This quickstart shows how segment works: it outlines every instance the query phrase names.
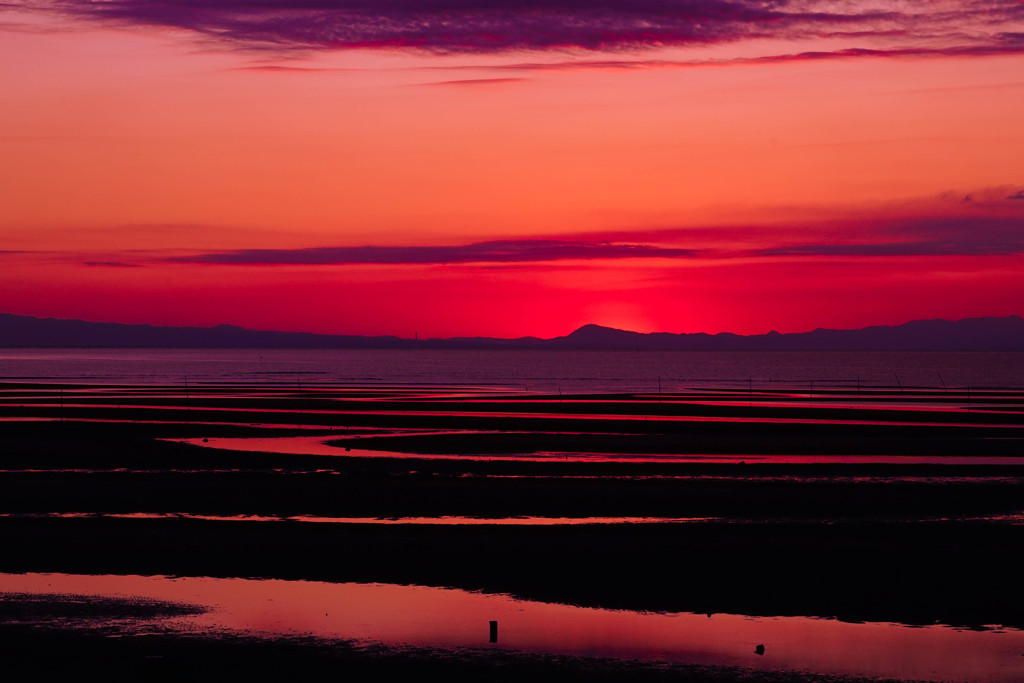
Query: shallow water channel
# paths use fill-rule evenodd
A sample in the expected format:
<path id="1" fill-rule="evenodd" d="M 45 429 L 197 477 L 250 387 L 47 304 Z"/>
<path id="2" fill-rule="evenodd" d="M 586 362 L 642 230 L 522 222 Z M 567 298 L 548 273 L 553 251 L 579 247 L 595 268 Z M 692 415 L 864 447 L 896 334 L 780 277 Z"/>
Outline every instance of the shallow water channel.
<path id="1" fill-rule="evenodd" d="M 45 574 L 0 574 L 0 593 L 45 594 L 57 601 L 79 596 L 168 601 L 205 607 L 199 614 L 117 622 L 123 634 L 162 632 L 200 633 L 213 637 L 226 633 L 273 636 L 299 635 L 400 648 L 411 647 L 458 651 L 465 648 L 741 667 L 758 670 L 778 670 L 922 680 L 1024 681 L 1024 631 L 1009 629 L 966 630 L 940 625 L 917 627 L 888 623 L 852 623 L 805 617 L 756 617 L 728 614 L 661 613 L 598 609 L 514 599 L 508 596 L 420 586 L 192 577 Z M 68 626 L 85 628 L 111 626 L 99 617 Z M 492 643 L 489 622 L 497 621 L 497 639 Z"/>

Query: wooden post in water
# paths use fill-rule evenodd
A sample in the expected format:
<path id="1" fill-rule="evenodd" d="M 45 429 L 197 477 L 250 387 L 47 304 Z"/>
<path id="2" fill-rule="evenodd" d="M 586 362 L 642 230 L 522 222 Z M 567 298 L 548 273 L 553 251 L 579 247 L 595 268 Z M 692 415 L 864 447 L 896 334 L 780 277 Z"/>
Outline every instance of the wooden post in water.
<path id="1" fill-rule="evenodd" d="M 903 388 L 898 376 L 894 371 L 893 373 L 895 378 L 897 382 L 897 384 L 901 392 L 902 394 L 903 392 Z"/>
<path id="2" fill-rule="evenodd" d="M 498 622 L 495 620 L 491 620 L 489 623 L 489 642 L 494 643 L 498 642 Z"/>

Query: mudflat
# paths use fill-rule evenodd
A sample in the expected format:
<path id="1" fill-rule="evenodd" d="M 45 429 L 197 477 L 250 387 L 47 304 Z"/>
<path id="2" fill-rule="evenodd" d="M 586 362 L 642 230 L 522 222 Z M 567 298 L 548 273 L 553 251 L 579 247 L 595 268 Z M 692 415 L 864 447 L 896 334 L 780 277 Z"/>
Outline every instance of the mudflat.
<path id="1" fill-rule="evenodd" d="M 856 392 L 799 396 L 782 394 L 543 397 L 401 387 L 373 391 L 334 386 L 296 392 L 273 385 L 236 387 L 98 387 L 9 384 L 0 389 L 0 571 L 278 578 L 449 586 L 550 602 L 629 610 L 837 618 L 852 621 L 1024 628 L 1018 569 L 1024 559 L 1022 397 L 1017 392 Z M 438 666 L 449 678 L 511 671 L 555 679 L 569 671 L 596 680 L 668 675 L 665 668 L 525 657 L 513 666 L 496 655 L 391 654 L 312 642 L 219 637 L 209 642 L 163 633 L 164 657 L 209 660 L 209 672 L 260 652 L 280 663 L 298 657 L 315 667 L 366 672 L 370 661 L 425 671 Z M 53 621 L 36 632 L 7 614 L 3 628 L 19 666 L 49 647 L 82 653 L 95 646 L 96 633 Z M 697 680 L 814 676 L 810 674 L 691 670 L 683 673 Z M 102 646 L 137 669 L 140 644 Z M 275 445 L 299 437 L 319 444 L 308 452 L 275 452 Z"/>

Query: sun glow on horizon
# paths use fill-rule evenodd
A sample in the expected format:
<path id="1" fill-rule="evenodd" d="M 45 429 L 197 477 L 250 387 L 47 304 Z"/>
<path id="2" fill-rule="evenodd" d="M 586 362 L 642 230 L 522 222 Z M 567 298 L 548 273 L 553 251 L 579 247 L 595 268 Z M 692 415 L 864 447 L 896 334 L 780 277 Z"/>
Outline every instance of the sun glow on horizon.
<path id="1" fill-rule="evenodd" d="M 565 30 L 552 44 L 515 7 L 493 17 L 455 12 L 445 32 L 403 2 L 346 10 L 348 43 L 319 38 L 334 15 L 314 21 L 297 7 L 284 23 L 227 5 L 179 6 L 157 17 L 126 0 L 101 7 L 71 1 L 51 8 L 17 1 L 0 10 L 0 82 L 3 86 L 0 149 L 0 310 L 21 314 L 160 324 L 237 324 L 253 328 L 360 334 L 557 336 L 588 322 L 641 331 L 762 333 L 1020 313 L 1024 293 L 1024 185 L 1018 153 L 1024 146 L 1024 49 L 977 17 L 997 18 L 1005 30 L 1024 25 L 1024 11 L 986 0 L 976 17 L 947 2 L 941 22 L 932 8 L 875 20 L 860 2 L 843 9 L 812 0 L 815 23 L 864 29 L 819 37 L 796 8 L 781 16 L 737 0 L 747 14 L 707 12 L 700 37 L 694 24 L 654 10 L 645 20 L 661 37 L 650 44 L 614 11 L 574 19 L 572 4 L 554 3 L 549 21 Z M 492 22 L 494 46 L 479 44 L 479 22 Z M 899 42 L 876 23 L 902 21 Z"/>

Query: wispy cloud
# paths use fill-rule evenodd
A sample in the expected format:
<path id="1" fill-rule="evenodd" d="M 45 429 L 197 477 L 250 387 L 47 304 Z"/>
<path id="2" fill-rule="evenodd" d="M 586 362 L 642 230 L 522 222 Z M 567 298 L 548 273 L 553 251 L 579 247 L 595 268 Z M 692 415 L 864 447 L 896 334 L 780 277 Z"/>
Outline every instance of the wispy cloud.
<path id="1" fill-rule="evenodd" d="M 868 56 L 880 54 L 872 43 L 882 38 L 898 41 L 900 49 L 880 52 L 886 54 L 920 54 L 952 50 L 959 54 L 987 54 L 1021 50 L 1024 4 L 1016 0 L 940 0 L 892 3 L 875 0 L 220 0 L 16 0 L 7 6 L 57 12 L 68 16 L 126 25 L 181 29 L 224 45 L 259 50 L 340 50 L 356 48 L 414 49 L 439 53 L 486 53 L 499 51 L 568 49 L 615 50 L 649 47 L 713 45 L 755 39 L 840 38 L 851 41 L 851 49 L 832 53 L 804 53 L 806 58 L 829 55 Z"/>
<path id="2" fill-rule="evenodd" d="M 856 257 L 999 256 L 1024 254 L 1024 215 L 988 215 L 978 214 L 892 218 L 873 216 L 812 223 L 629 230 L 557 239 L 510 239 L 457 245 L 335 246 L 292 249 L 242 249 L 158 258 L 164 262 L 248 266 L 291 265 L 313 266 L 346 265 L 461 265 L 476 267 L 496 267 L 529 263 L 637 259 L 666 259 L 693 262 L 751 258 L 791 258 L 833 256 Z"/>
<path id="3" fill-rule="evenodd" d="M 525 239 L 482 242 L 455 246 L 372 246 L 322 247 L 298 249 L 250 249 L 212 253 L 168 259 L 175 262 L 257 265 L 421 264 L 496 263 L 537 262 L 577 260 L 643 258 L 694 258 L 699 254 L 695 250 L 638 244 Z"/>
<path id="4" fill-rule="evenodd" d="M 230 71 L 237 71 L 261 73 L 284 73 L 307 74 L 350 72 L 357 71 L 356 69 L 352 69 L 332 67 L 316 67 L 298 66 L 274 64 L 257 64 L 231 68 Z"/>
<path id="5" fill-rule="evenodd" d="M 780 64 L 795 62 L 862 59 L 907 59 L 937 57 L 959 57 L 992 56 L 1024 53 L 1024 34 L 1004 34 L 990 37 L 987 43 L 945 46 L 926 46 L 884 49 L 864 48 L 844 48 L 827 51 L 807 51 L 747 57 L 675 60 L 653 59 L 596 60 L 582 59 L 563 61 L 502 64 L 485 67 L 446 67 L 455 69 L 482 68 L 504 71 L 541 72 L 574 71 L 688 69 Z M 1018 83 L 1001 85 L 984 85 L 977 88 L 1010 87 L 1020 87 Z"/>
<path id="6" fill-rule="evenodd" d="M 121 261 L 85 261 L 84 265 L 92 267 L 102 267 L 125 268 L 141 267 L 141 265 L 137 263 L 132 263 Z"/>
<path id="7" fill-rule="evenodd" d="M 817 242 L 774 246 L 756 250 L 752 253 L 757 256 L 989 256 L 1024 254 L 1024 217 L 1002 216 L 951 216 L 909 219 L 876 223 L 866 222 L 847 232 L 861 237 L 830 243 Z"/>
<path id="8" fill-rule="evenodd" d="M 522 82 L 529 80 L 524 78 L 481 78 L 479 79 L 470 79 L 452 80 L 432 82 L 419 84 L 423 86 L 443 86 L 466 87 L 474 87 L 503 85 Z"/>

